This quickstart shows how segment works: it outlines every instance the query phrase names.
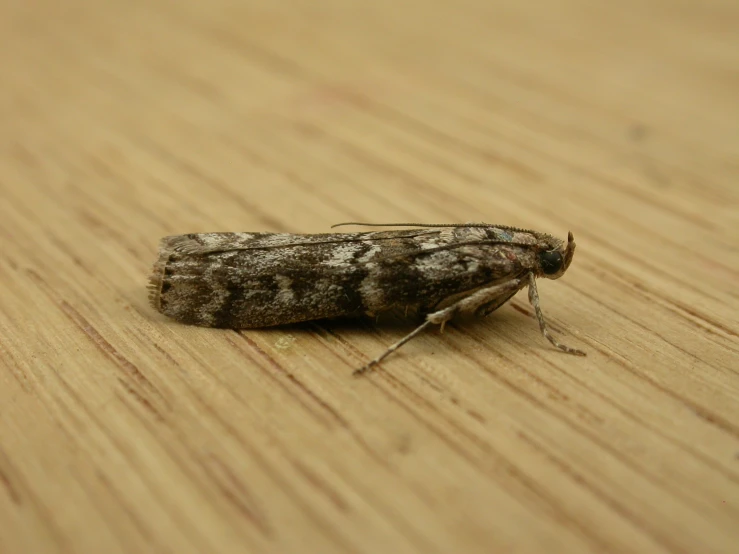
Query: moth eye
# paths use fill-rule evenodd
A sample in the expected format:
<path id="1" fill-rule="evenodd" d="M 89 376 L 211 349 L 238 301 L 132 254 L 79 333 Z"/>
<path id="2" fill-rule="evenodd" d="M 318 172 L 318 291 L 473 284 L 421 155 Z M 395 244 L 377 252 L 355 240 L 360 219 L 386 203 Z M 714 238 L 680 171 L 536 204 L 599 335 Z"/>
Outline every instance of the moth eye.
<path id="1" fill-rule="evenodd" d="M 560 271 L 563 265 L 563 259 L 561 253 L 558 251 L 546 251 L 539 254 L 539 262 L 542 269 L 543 273 L 549 275 L 554 274 Z"/>

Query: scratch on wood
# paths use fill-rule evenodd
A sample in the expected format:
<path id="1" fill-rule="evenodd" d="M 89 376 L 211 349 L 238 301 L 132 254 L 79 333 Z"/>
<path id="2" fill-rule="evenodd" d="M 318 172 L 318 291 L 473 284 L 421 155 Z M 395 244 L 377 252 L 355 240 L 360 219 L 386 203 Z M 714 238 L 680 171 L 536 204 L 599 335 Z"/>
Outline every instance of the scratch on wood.
<path id="1" fill-rule="evenodd" d="M 309 482 L 320 491 L 334 504 L 336 508 L 343 512 L 349 512 L 349 506 L 345 500 L 321 478 L 304 464 L 298 460 L 291 457 L 289 460 L 292 466 Z"/>
<path id="2" fill-rule="evenodd" d="M 536 499 L 539 504 L 544 506 L 547 514 L 555 520 L 570 525 L 578 530 L 582 536 L 598 547 L 599 551 L 609 551 L 608 546 L 600 536 L 593 534 L 593 530 L 582 525 L 551 495 L 505 456 L 452 420 L 443 416 L 443 421 L 451 427 L 456 436 L 463 435 L 473 440 L 485 453 L 485 461 L 480 460 L 437 426 L 399 398 L 390 394 L 378 384 L 378 380 L 373 378 L 372 383 L 446 444 L 452 450 L 483 473 L 495 479 L 499 483 L 509 488 L 508 482 L 513 481 Z M 433 410 L 433 406 L 407 386 L 401 383 L 390 373 L 382 373 L 383 380 L 395 382 L 396 387 L 404 390 L 411 396 L 418 398 Z M 501 480 L 501 471 L 506 476 Z M 433 411 L 439 416 L 439 411 Z"/>
<path id="3" fill-rule="evenodd" d="M 382 466 L 388 467 L 388 462 L 370 446 L 367 442 L 337 410 L 324 401 L 309 388 L 271 357 L 252 340 L 242 334 L 237 332 L 241 338 L 262 356 L 276 369 L 285 376 L 327 413 L 343 428 L 347 431 L 362 449 L 374 460 Z M 302 397 L 294 396 L 304 408 L 315 415 L 324 425 L 326 421 L 321 412 L 314 411 Z M 284 390 L 292 394 L 286 384 L 275 377 L 271 372 L 265 371 L 268 376 Z M 237 349 L 242 350 L 238 345 L 226 337 L 227 342 Z"/>
<path id="4" fill-rule="evenodd" d="M 63 311 L 76 326 L 86 334 L 93 344 L 119 367 L 123 370 L 124 374 L 129 377 L 136 383 L 142 386 L 149 391 L 156 394 L 160 399 L 165 400 L 156 388 L 143 374 L 136 366 L 121 354 L 74 308 L 67 301 L 63 300 L 59 303 Z"/>
<path id="5" fill-rule="evenodd" d="M 4 341 L 0 341 L 0 357 L 4 362 L 5 367 L 9 368 L 9 373 L 14 377 L 23 391 L 27 393 L 33 390 L 25 371 L 19 365 L 15 357 L 8 348 L 4 345 Z"/>
<path id="6" fill-rule="evenodd" d="M 296 391 L 292 388 L 283 380 L 279 379 L 277 375 L 260 364 L 256 364 L 270 380 L 295 399 L 303 408 L 314 416 L 316 420 L 326 427 L 330 427 L 330 419 L 336 419 L 328 417 L 324 410 L 316 409 L 316 406 L 321 407 L 320 403 L 310 402 L 304 396 L 313 397 L 303 384 L 299 380 L 290 379 L 290 372 L 285 369 L 265 352 L 253 341 L 247 337 L 235 331 L 234 334 L 242 339 L 250 348 L 254 352 L 272 368 L 279 374 L 287 377 L 289 381 L 296 385 L 301 392 L 307 392 L 310 394 L 295 394 Z M 226 342 L 243 354 L 247 352 L 228 336 L 224 336 Z"/>
<path id="7" fill-rule="evenodd" d="M 117 380 L 126 392 L 130 395 L 143 407 L 155 417 L 159 421 L 165 421 L 163 416 L 148 399 L 144 397 L 141 393 L 126 380 L 119 377 Z"/>
<path id="8" fill-rule="evenodd" d="M 227 434 L 231 438 L 245 450 L 247 454 L 287 497 L 298 505 L 309 519 L 329 537 L 341 546 L 345 552 L 353 551 L 341 535 L 337 533 L 335 527 L 323 519 L 314 511 L 314 507 L 300 495 L 296 491 L 266 456 L 264 449 L 259 449 L 243 437 L 230 421 L 226 419 L 206 401 L 197 394 L 193 398 L 198 402 L 199 406 L 221 425 Z"/>
<path id="9" fill-rule="evenodd" d="M 254 341 L 242 332 L 236 332 L 242 339 L 275 369 L 281 373 L 302 392 L 306 395 L 325 412 L 330 415 L 332 419 L 343 427 L 347 426 L 346 420 L 339 414 L 337 410 L 319 396 L 292 373 L 286 370 Z"/>
<path id="10" fill-rule="evenodd" d="M 667 537 L 653 529 L 645 525 L 644 520 L 630 511 L 615 500 L 593 485 L 581 474 L 562 460 L 557 457 L 530 436 L 518 430 L 517 434 L 520 439 L 545 458 L 550 463 L 559 469 L 581 487 L 595 496 L 615 512 L 619 514 L 664 547 L 673 552 L 687 552 Z"/>
<path id="11" fill-rule="evenodd" d="M 156 542 L 150 528 L 145 525 L 141 518 L 139 513 L 128 504 L 125 500 L 125 495 L 119 490 L 114 487 L 111 481 L 100 469 L 96 469 L 94 473 L 103 486 L 116 501 L 126 514 L 139 532 L 147 541 L 151 545 Z M 162 547 L 158 543 L 157 547 Z"/>
<path id="12" fill-rule="evenodd" d="M 7 474 L 2 466 L 0 466 L 0 483 L 7 492 L 9 497 L 14 504 L 20 505 L 22 499 L 20 494 Z M 7 460 L 5 454 L 0 451 L 3 461 Z"/>
<path id="13" fill-rule="evenodd" d="M 206 459 L 200 461 L 201 465 L 227 500 L 265 536 L 269 537 L 273 536 L 273 531 L 266 516 L 251 492 L 245 486 L 242 481 L 238 479 L 230 468 L 221 460 L 213 454 L 209 454 Z"/>
<path id="14" fill-rule="evenodd" d="M 660 383 L 634 368 L 630 363 L 614 355 L 604 348 L 597 345 L 597 343 L 593 343 L 592 347 L 611 360 L 628 371 L 628 372 L 651 385 L 674 400 L 692 409 L 694 414 L 702 419 L 734 437 L 739 439 L 739 428 L 727 419 L 719 416 L 693 401 L 669 389 L 669 387 L 661 385 Z"/>

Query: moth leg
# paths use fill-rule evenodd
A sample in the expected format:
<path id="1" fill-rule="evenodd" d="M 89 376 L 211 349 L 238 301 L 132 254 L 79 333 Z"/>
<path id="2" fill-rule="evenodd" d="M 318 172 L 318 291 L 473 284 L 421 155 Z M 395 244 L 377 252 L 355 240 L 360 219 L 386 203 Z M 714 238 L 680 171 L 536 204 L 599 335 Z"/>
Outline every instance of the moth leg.
<path id="1" fill-rule="evenodd" d="M 535 310 L 536 316 L 538 320 L 541 332 L 546 339 L 554 346 L 564 352 L 580 356 L 586 356 L 586 353 L 580 350 L 562 344 L 550 334 L 548 327 L 546 323 L 540 306 L 540 302 L 535 280 L 534 273 L 529 273 L 529 288 L 528 292 L 529 300 Z"/>
<path id="2" fill-rule="evenodd" d="M 521 288 L 522 279 L 512 279 L 512 280 L 490 287 L 479 290 L 474 293 L 443 309 L 427 315 L 426 321 L 410 333 L 391 346 L 379 356 L 360 368 L 354 371 L 354 375 L 360 375 L 379 363 L 397 349 L 420 333 L 431 324 L 439 324 L 442 330 L 447 321 L 451 320 L 454 315 L 460 313 L 473 312 L 481 306 L 490 302 L 504 293 Z"/>
<path id="3" fill-rule="evenodd" d="M 485 304 L 484 304 L 476 309 L 475 314 L 480 317 L 487 317 L 511 299 L 519 290 L 515 290 L 511 292 L 505 292 L 496 298 Z"/>
<path id="4" fill-rule="evenodd" d="M 413 338 L 427 327 L 433 323 L 429 320 L 427 320 L 413 331 L 385 350 L 382 354 L 356 370 L 352 373 L 356 376 L 363 374 L 373 366 L 378 364 L 385 358 L 404 344 Z"/>

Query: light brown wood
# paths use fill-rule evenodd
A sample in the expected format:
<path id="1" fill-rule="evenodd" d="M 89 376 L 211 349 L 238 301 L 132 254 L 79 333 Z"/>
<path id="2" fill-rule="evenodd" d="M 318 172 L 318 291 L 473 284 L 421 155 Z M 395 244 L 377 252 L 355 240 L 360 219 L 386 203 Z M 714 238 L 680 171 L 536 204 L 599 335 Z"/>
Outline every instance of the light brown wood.
<path id="1" fill-rule="evenodd" d="M 500 2 L 487 0 L 367 1 L 28 0 L 3 2 L 0 8 L 0 484 L 0 553 L 64 552 L 527 553 L 631 552 L 730 553 L 739 545 L 739 62 L 739 4 L 729 0 L 665 0 Z M 145 284 L 161 235 L 211 231 L 321 232 L 345 220 L 454 222 L 486 221 L 534 228 L 578 240 L 574 262 L 564 279 L 539 285 L 544 312 L 560 339 L 589 353 L 585 359 L 559 354 L 542 338 L 524 293 L 485 321 L 458 323 L 415 339 L 365 379 L 353 379 L 350 372 L 411 329 L 412 322 L 331 322 L 241 333 L 177 325 L 148 307 Z"/>

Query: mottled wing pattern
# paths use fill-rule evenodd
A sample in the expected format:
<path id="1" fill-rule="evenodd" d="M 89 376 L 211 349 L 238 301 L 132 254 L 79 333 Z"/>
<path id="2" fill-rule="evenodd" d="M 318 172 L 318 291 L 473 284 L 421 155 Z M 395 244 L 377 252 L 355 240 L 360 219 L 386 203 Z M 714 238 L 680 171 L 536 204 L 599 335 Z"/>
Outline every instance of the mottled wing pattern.
<path id="1" fill-rule="evenodd" d="M 163 238 L 160 244 L 160 250 L 167 250 L 183 254 L 205 254 L 238 250 L 254 250 L 263 249 L 286 248 L 302 245 L 337 245 L 342 243 L 359 242 L 370 240 L 391 240 L 399 238 L 410 238 L 420 236 L 428 236 L 439 235 L 439 230 L 416 230 L 351 233 L 295 234 L 283 233 L 207 233 L 178 235 Z"/>
<path id="2" fill-rule="evenodd" d="M 527 253 L 526 246 L 464 246 L 448 248 L 458 242 L 481 236 L 457 229 L 412 229 L 397 231 L 304 235 L 261 233 L 216 233 L 184 235 L 164 238 L 151 280 L 151 303 L 161 312 L 181 322 L 205 326 L 239 328 L 259 327 L 362 313 L 377 313 L 397 307 L 411 307 L 429 311 L 443 302 L 491 284 L 525 274 L 528 270 L 522 261 Z"/>

